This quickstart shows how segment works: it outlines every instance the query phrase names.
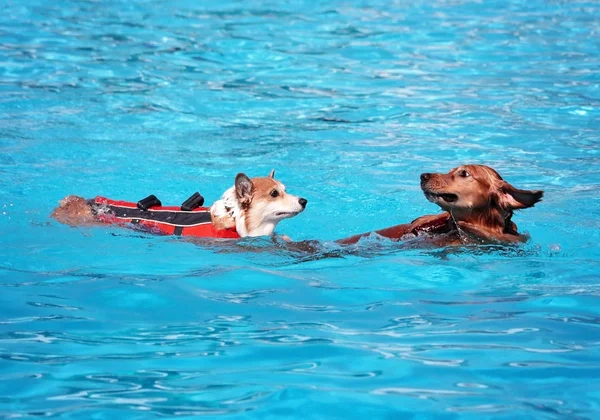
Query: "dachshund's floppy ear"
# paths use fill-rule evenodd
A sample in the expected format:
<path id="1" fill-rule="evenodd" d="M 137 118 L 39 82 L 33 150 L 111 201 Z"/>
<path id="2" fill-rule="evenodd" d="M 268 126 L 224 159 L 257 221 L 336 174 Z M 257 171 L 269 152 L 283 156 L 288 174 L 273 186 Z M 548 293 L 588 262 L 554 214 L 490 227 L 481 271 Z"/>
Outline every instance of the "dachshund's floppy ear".
<path id="1" fill-rule="evenodd" d="M 273 179 L 275 174 L 275 169 L 272 169 L 269 175 L 270 176 L 268 177 Z"/>
<path id="2" fill-rule="evenodd" d="M 252 181 L 243 173 L 238 173 L 235 179 L 235 191 L 237 196 L 241 203 L 249 204 L 251 202 L 253 185 Z"/>
<path id="3" fill-rule="evenodd" d="M 522 190 L 514 187 L 508 183 L 503 181 L 498 190 L 498 202 L 501 207 L 507 210 L 514 210 L 532 207 L 542 199 L 544 192 L 540 190 Z"/>

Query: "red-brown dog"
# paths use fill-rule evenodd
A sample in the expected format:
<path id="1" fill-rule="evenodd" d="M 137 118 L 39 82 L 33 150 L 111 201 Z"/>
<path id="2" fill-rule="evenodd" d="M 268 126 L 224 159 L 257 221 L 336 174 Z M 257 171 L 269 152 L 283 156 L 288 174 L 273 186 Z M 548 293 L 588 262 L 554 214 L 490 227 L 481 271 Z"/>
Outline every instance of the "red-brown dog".
<path id="1" fill-rule="evenodd" d="M 461 244 L 468 242 L 509 243 L 525 242 L 528 237 L 519 233 L 516 226 L 512 221 L 513 211 L 530 207 L 542 199 L 543 191 L 520 190 L 507 183 L 494 169 L 483 165 L 464 165 L 453 169 L 447 174 L 439 174 L 425 173 L 421 174 L 421 187 L 427 199 L 441 207 L 445 213 L 420 217 L 409 224 L 399 225 L 376 231 L 379 235 L 396 240 L 425 233 L 430 234 L 436 244 L 443 246 Z M 365 233 L 337 241 L 342 244 L 351 244 L 371 233 Z"/>

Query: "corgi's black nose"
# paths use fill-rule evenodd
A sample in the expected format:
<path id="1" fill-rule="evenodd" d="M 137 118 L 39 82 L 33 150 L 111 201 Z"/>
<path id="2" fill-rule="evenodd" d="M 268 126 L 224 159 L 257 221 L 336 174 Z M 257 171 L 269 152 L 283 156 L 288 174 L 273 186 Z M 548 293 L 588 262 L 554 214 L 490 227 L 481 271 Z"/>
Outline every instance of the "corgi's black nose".
<path id="1" fill-rule="evenodd" d="M 424 173 L 420 175 L 420 178 L 423 183 L 424 182 L 428 181 L 430 179 L 432 174 L 430 173 Z"/>
<path id="2" fill-rule="evenodd" d="M 299 204 L 304 208 L 306 207 L 307 201 L 305 198 L 300 198 L 299 200 Z"/>

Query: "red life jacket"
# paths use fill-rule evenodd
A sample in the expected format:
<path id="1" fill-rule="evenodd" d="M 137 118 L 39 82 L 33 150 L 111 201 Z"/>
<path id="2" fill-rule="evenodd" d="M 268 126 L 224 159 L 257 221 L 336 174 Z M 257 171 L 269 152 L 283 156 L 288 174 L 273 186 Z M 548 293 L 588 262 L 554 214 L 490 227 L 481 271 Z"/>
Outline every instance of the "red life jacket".
<path id="1" fill-rule="evenodd" d="M 184 211 L 174 206 L 153 206 L 145 210 L 138 208 L 136 203 L 114 200 L 99 196 L 90 203 L 98 221 L 111 224 L 130 225 L 134 228 L 141 228 L 153 233 L 168 235 L 239 239 L 240 237 L 235 228 L 225 229 L 215 229 L 211 221 L 209 209 L 205 207 L 199 207 L 191 211 Z"/>

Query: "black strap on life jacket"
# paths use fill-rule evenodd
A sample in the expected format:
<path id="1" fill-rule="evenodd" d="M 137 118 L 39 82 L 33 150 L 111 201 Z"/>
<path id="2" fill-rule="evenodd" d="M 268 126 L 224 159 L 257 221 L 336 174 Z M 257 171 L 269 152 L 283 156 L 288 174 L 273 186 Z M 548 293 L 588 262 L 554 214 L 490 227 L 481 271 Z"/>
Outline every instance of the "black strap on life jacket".
<path id="1" fill-rule="evenodd" d="M 110 214 L 119 218 L 131 219 L 131 223 L 135 223 L 141 220 L 152 221 L 169 224 L 181 227 L 188 227 L 211 222 L 211 217 L 209 211 L 183 212 L 175 209 L 151 208 L 147 210 L 125 206 L 116 204 L 103 205 L 109 210 Z"/>
<path id="2" fill-rule="evenodd" d="M 199 192 L 195 192 L 195 193 L 182 203 L 181 208 L 182 211 L 192 211 L 197 208 L 202 206 L 204 203 L 204 197 L 201 196 Z"/>

